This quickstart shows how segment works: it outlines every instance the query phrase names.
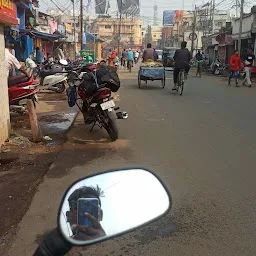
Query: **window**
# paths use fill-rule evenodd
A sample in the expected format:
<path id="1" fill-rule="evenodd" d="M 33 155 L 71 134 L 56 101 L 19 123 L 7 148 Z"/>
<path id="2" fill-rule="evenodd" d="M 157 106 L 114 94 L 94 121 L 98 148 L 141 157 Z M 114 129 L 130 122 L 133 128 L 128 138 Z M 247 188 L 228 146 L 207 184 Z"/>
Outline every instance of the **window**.
<path id="1" fill-rule="evenodd" d="M 153 36 L 156 37 L 156 35 Z"/>
<path id="2" fill-rule="evenodd" d="M 111 25 L 105 25 L 105 29 L 111 29 Z"/>

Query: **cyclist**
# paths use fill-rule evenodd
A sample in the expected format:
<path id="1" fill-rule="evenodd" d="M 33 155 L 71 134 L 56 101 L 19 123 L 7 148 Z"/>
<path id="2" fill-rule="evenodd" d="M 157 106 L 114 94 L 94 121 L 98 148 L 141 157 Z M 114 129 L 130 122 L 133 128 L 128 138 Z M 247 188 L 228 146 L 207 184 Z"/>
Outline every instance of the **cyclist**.
<path id="1" fill-rule="evenodd" d="M 176 50 L 176 51 L 173 58 L 175 62 L 174 67 L 174 75 L 173 73 L 174 81 L 174 86 L 172 90 L 177 90 L 177 86 L 178 78 L 180 70 L 184 69 L 186 74 L 189 72 L 190 68 L 190 67 L 189 63 L 192 57 L 190 52 L 189 51 L 186 47 L 188 42 L 184 41 L 181 43 L 181 49 Z"/>
<path id="2" fill-rule="evenodd" d="M 196 55 L 195 57 L 196 61 L 196 78 L 199 73 L 200 78 L 201 76 L 201 71 L 202 67 L 203 55 L 202 55 L 200 50 L 199 50 Z"/>
<path id="3" fill-rule="evenodd" d="M 133 53 L 130 47 L 129 50 L 127 54 L 127 67 L 129 70 L 129 66 L 130 64 L 132 68 L 133 65 L 134 59 Z"/>

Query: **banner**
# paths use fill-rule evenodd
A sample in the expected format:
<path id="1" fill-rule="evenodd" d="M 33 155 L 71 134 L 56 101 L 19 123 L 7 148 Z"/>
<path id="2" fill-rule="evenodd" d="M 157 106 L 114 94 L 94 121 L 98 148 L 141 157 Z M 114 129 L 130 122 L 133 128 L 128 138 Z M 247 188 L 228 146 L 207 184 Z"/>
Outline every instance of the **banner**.
<path id="1" fill-rule="evenodd" d="M 174 21 L 175 13 L 177 11 L 173 10 L 168 10 L 167 12 L 167 10 L 163 12 L 163 26 L 172 26 L 174 25 Z"/>
<path id="2" fill-rule="evenodd" d="M 73 30 L 72 27 L 73 26 L 67 23 L 64 23 L 66 29 L 66 33 L 72 34 Z"/>
<path id="3" fill-rule="evenodd" d="M 184 11 L 182 10 L 176 10 L 175 13 L 175 22 L 180 22 L 182 20 Z"/>
<path id="4" fill-rule="evenodd" d="M 18 24 L 17 19 L 16 9 L 16 5 L 13 1 L 9 0 L 0 0 L 0 23 L 12 25 L 16 25 Z"/>

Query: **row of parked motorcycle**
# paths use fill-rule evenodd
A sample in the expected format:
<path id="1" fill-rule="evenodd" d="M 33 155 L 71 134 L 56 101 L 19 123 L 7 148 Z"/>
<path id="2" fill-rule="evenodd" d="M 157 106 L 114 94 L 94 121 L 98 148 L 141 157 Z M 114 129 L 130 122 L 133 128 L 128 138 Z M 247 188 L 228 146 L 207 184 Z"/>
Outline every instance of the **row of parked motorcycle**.
<path id="1" fill-rule="evenodd" d="M 208 67 L 204 61 L 201 66 L 203 72 L 209 72 L 215 75 L 222 75 L 227 76 L 229 73 L 229 66 L 222 63 L 222 61 L 217 58 L 212 62 L 213 63 L 209 66 Z M 246 75 L 244 70 L 243 69 L 240 73 L 240 78 L 243 79 L 244 79 Z M 256 77 L 256 67 L 253 68 L 251 73 L 252 77 Z"/>
<path id="2" fill-rule="evenodd" d="M 77 105 L 85 117 L 85 124 L 92 124 L 91 131 L 97 125 L 107 131 L 112 141 L 118 140 L 118 132 L 117 119 L 125 119 L 129 116 L 126 112 L 120 111 L 116 105 L 112 96 L 112 92 L 116 92 L 120 86 L 120 81 L 115 69 L 107 66 L 105 62 L 97 63 L 76 63 L 68 62 L 64 60 L 57 61 L 47 61 L 43 64 L 37 66 L 33 72 L 32 77 L 27 77 L 23 74 L 14 76 L 8 79 L 8 89 L 9 95 L 10 111 L 22 114 L 26 113 L 26 103 L 29 98 L 34 102 L 34 106 L 38 102 L 37 93 L 41 90 L 50 90 L 59 93 L 67 92 L 68 99 L 68 103 L 70 107 Z"/>

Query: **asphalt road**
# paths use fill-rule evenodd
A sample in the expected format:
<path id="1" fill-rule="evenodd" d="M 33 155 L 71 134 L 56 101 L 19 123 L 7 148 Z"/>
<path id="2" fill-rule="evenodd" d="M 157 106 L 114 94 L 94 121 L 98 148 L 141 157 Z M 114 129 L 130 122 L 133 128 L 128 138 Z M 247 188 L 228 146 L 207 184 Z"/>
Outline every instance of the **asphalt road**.
<path id="1" fill-rule="evenodd" d="M 116 143 L 109 142 L 107 134 L 96 128 L 90 135 L 79 117 L 68 135 L 69 139 L 53 164 L 43 182 L 39 187 L 29 210 L 19 226 L 19 232 L 9 252 L 9 256 L 20 255 L 31 255 L 36 246 L 36 243 L 45 232 L 56 225 L 56 217 L 59 201 L 65 188 L 77 178 L 106 169 L 137 166 L 148 168 L 154 171 L 163 179 L 170 191 L 173 199 L 173 207 L 169 214 L 151 225 L 117 239 L 111 240 L 94 246 L 72 249 L 69 255 L 100 255 L 127 256 L 144 255 L 151 256 L 160 255 L 164 256 L 171 255 L 210 255 L 251 256 L 256 255 L 256 159 L 256 121 L 255 117 L 256 105 L 256 86 L 249 88 L 227 87 L 227 81 L 220 78 L 210 76 L 199 79 L 190 76 L 186 82 L 183 97 L 171 92 L 171 80 L 167 80 L 166 88 L 162 89 L 159 82 L 150 82 L 142 89 L 137 89 L 136 72 L 132 74 L 122 74 L 123 85 L 117 96 L 117 103 L 129 113 L 129 120 L 119 120 L 120 138 Z"/>

